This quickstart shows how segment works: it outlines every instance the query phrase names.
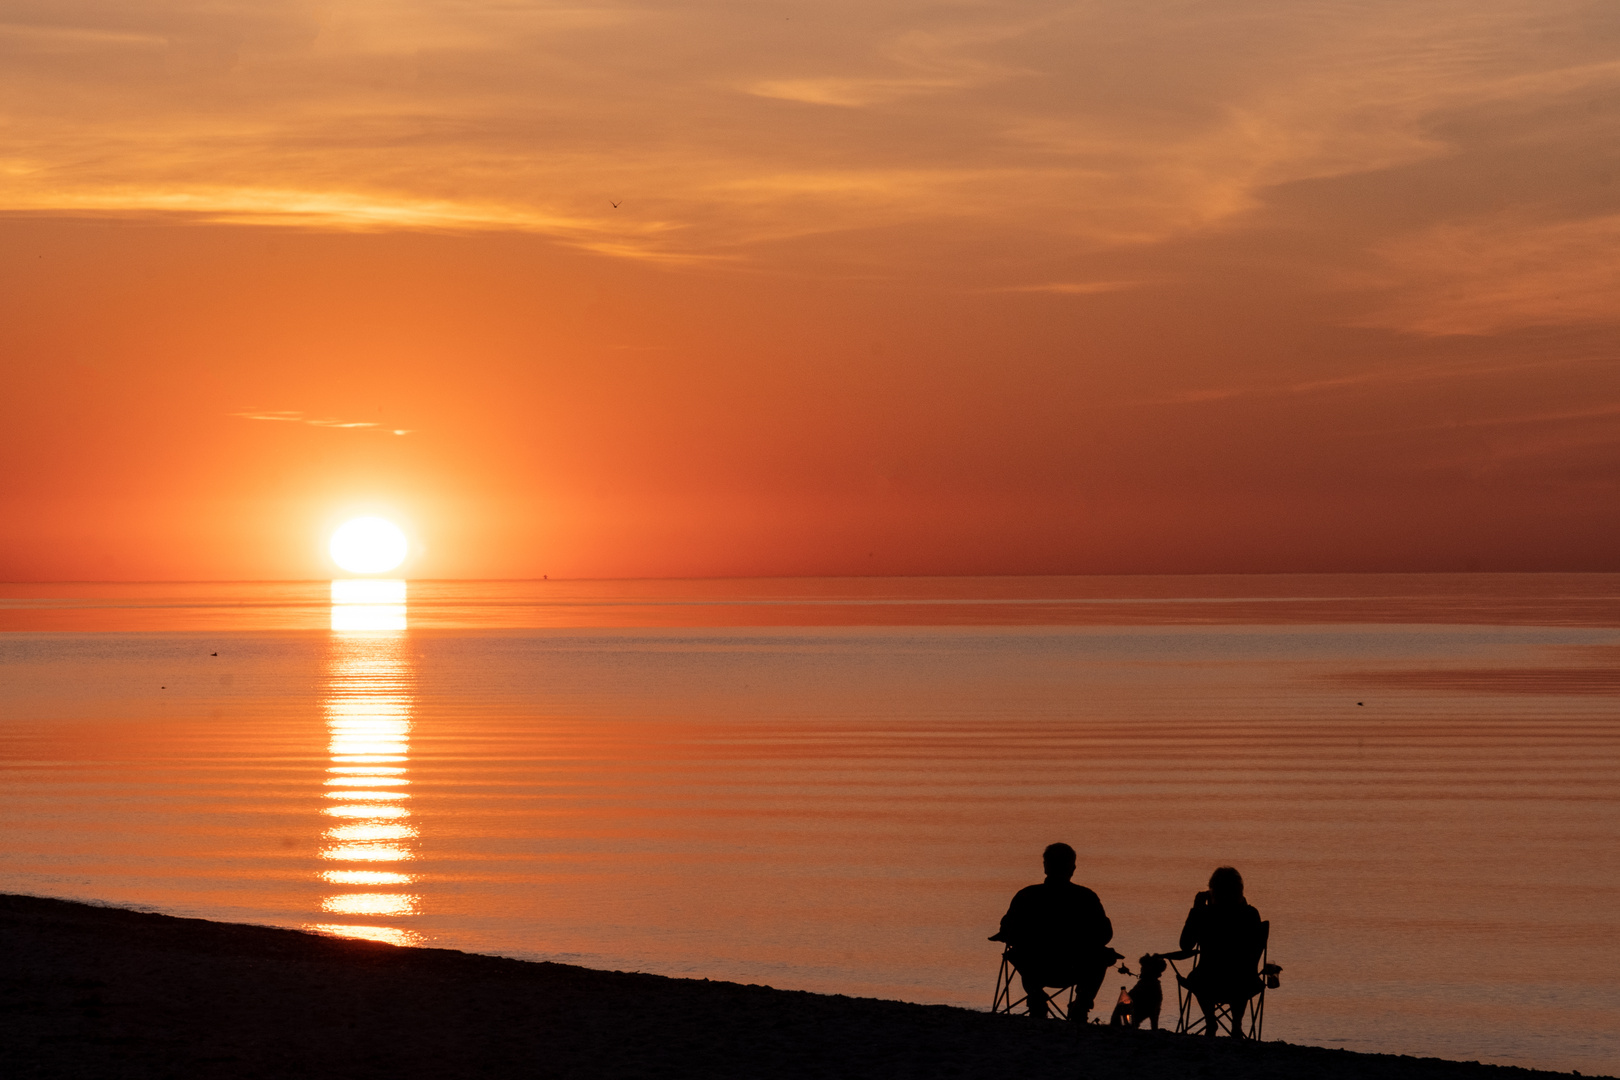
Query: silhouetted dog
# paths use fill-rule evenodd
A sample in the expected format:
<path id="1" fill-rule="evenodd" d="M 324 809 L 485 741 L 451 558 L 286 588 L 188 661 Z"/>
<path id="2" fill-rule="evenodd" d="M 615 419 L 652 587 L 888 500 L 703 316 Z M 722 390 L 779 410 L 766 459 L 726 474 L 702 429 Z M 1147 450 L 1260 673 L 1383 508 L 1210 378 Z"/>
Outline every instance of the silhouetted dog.
<path id="1" fill-rule="evenodd" d="M 1127 991 L 1122 988 L 1120 999 L 1114 1009 L 1110 1022 L 1111 1026 L 1139 1027 L 1143 1020 L 1147 1020 L 1152 1030 L 1157 1030 L 1163 999 L 1163 992 L 1159 981 L 1167 966 L 1167 961 L 1157 954 L 1146 954 L 1139 959 L 1140 975 L 1135 985 Z M 1122 965 L 1120 970 L 1129 973 Z"/>

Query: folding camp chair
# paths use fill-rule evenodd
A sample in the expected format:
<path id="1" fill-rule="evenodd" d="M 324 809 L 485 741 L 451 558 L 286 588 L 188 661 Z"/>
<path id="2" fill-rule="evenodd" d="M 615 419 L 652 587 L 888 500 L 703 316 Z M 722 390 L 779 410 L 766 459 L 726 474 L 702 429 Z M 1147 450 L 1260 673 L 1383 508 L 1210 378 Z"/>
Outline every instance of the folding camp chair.
<path id="1" fill-rule="evenodd" d="M 1164 954 L 1176 976 L 1178 999 L 1177 1033 L 1194 1034 L 1207 1033 L 1209 1023 L 1214 1023 L 1217 1033 L 1245 1033 L 1249 1039 L 1259 1040 L 1262 1034 L 1266 989 L 1280 986 L 1281 966 L 1270 963 L 1268 957 L 1269 921 L 1261 921 L 1259 940 L 1256 993 L 1240 1005 L 1235 1016 L 1229 1003 L 1216 1003 L 1213 1017 L 1206 1017 L 1189 987 L 1188 980 L 1197 968 L 1199 953 L 1195 950 Z M 1185 974 L 1180 968 L 1178 962 L 1192 961 Z M 1245 1015 L 1248 1019 L 1246 1032 L 1244 1027 Z"/>
<path id="2" fill-rule="evenodd" d="M 1022 994 L 1014 999 L 1016 970 L 1010 959 L 1011 947 L 1007 945 L 1002 954 L 992 1009 L 993 1013 L 1011 1013 L 1017 1006 L 1026 1004 L 1027 996 Z M 1059 1019 L 1067 1019 L 1072 1009 L 1076 990 L 1076 984 L 1060 988 L 1048 988 L 1048 998 L 1049 1016 L 1054 1015 Z"/>

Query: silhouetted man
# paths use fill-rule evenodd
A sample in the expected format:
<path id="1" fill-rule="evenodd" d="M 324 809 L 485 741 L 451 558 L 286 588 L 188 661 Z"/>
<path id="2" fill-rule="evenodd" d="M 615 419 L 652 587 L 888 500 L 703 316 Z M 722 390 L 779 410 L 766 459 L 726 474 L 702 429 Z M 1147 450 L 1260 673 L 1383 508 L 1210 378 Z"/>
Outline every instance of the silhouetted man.
<path id="1" fill-rule="evenodd" d="M 1030 1015 L 1045 1019 L 1048 1014 L 1047 988 L 1077 987 L 1069 1019 L 1084 1023 L 1108 968 L 1119 955 L 1108 947 L 1113 928 L 1096 893 L 1071 881 L 1077 866 L 1075 849 L 1059 842 L 1044 849 L 1045 882 L 1022 889 L 1014 897 L 997 933 L 989 939 L 1009 944 L 1011 962 L 1019 972 L 1028 1001 Z"/>

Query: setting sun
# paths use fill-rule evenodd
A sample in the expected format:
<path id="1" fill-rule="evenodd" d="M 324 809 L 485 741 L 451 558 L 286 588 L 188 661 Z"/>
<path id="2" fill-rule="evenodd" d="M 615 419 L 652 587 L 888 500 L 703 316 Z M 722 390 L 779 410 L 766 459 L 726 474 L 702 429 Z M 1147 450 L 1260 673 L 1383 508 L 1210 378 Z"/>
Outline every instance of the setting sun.
<path id="1" fill-rule="evenodd" d="M 398 526 L 380 517 L 369 516 L 352 519 L 340 526 L 332 535 L 329 546 L 330 555 L 336 564 L 350 573 L 380 573 L 393 570 L 403 562 L 408 552 L 408 541 Z"/>

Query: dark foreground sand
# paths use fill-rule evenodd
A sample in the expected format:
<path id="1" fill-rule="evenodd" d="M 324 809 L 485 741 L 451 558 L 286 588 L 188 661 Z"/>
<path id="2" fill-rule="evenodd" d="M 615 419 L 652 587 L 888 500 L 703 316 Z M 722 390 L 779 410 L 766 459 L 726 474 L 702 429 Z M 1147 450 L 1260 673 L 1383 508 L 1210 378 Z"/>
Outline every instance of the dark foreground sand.
<path id="1" fill-rule="evenodd" d="M 676 979 L 334 939 L 285 930 L 176 918 L 32 897 L 0 895 L 0 1077 L 426 1078 L 481 1077 L 816 1077 L 820 1078 L 999 1077 L 1113 1080 L 1160 1078 L 1506 1078 L 1556 1075 L 1467 1063 L 1359 1054 L 1278 1043 L 1251 1045 L 991 1015 L 962 1009 L 774 990 L 768 987 Z"/>

